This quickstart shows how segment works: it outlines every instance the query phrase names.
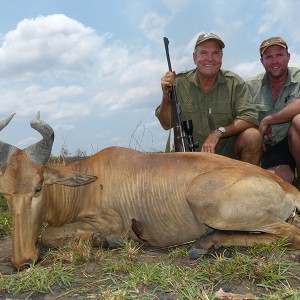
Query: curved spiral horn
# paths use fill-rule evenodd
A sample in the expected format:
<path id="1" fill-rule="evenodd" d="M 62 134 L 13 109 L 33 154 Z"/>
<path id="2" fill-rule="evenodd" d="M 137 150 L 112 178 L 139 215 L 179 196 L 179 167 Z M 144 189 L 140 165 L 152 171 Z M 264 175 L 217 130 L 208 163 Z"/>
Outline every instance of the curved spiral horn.
<path id="1" fill-rule="evenodd" d="M 14 151 L 16 149 L 17 149 L 16 147 L 1 141 L 0 142 L 0 166 L 1 168 L 5 167 L 10 156 Z M 5 119 L 0 122 L 0 131 L 7 126 L 7 125 L 11 120 L 14 117 L 15 113 Z"/>
<path id="2" fill-rule="evenodd" d="M 30 122 L 31 127 L 36 130 L 42 135 L 43 139 L 36 143 L 32 145 L 27 147 L 25 150 L 26 152 L 29 156 L 31 160 L 38 164 L 45 164 L 48 160 L 51 154 L 53 142 L 54 142 L 54 132 L 51 126 L 44 122 L 45 121 L 40 120 L 40 112 L 38 111 L 35 118 Z"/>

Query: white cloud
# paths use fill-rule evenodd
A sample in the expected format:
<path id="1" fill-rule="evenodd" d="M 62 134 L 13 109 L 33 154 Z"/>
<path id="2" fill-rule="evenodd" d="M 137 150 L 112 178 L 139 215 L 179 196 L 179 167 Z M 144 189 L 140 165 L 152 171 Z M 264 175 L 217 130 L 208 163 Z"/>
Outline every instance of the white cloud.
<path id="1" fill-rule="evenodd" d="M 25 74 L 31 75 L 51 70 L 57 70 L 81 71 L 85 69 L 87 65 L 92 65 L 94 54 L 94 47 L 101 42 L 92 29 L 84 26 L 80 23 L 63 15 L 51 15 L 49 16 L 41 16 L 34 19 L 25 19 L 19 23 L 16 29 L 7 33 L 0 52 L 0 63 L 2 67 L 0 70 L 0 76 L 7 78 L 7 76 L 22 76 Z"/>
<path id="2" fill-rule="evenodd" d="M 93 111 L 101 111 L 100 115 L 104 116 L 109 112 L 114 112 L 129 109 L 141 109 L 141 103 L 148 103 L 147 108 L 151 106 L 149 102 L 157 100 L 150 97 L 150 93 L 160 90 L 159 81 L 163 68 L 158 61 L 151 58 L 149 49 L 145 48 L 136 53 L 132 52 L 120 41 L 112 40 L 112 36 L 108 33 L 98 37 L 94 30 L 64 15 L 49 15 L 21 21 L 15 30 L 10 31 L 6 36 L 0 52 L 0 58 L 2 82 L 0 84 L 0 92 L 2 96 L 0 100 L 0 111 L 5 112 L 17 111 L 22 115 L 31 114 L 33 109 L 49 113 L 51 119 L 62 119 L 71 121 L 81 117 Z"/>
<path id="3" fill-rule="evenodd" d="M 39 141 L 39 139 L 34 137 L 28 137 L 30 138 L 26 138 L 18 142 L 15 146 L 19 148 L 20 149 L 26 148 L 26 147 Z"/>
<path id="4" fill-rule="evenodd" d="M 95 136 L 107 126 L 114 130 L 119 120 L 127 117 L 129 112 L 138 111 L 150 111 L 150 116 L 154 115 L 154 109 L 160 101 L 160 97 L 154 94 L 160 94 L 160 78 L 166 66 L 153 58 L 149 47 L 130 49 L 121 41 L 114 39 L 110 33 L 105 33 L 100 36 L 92 29 L 64 15 L 49 15 L 21 21 L 16 28 L 5 35 L 3 44 L 0 50 L 0 61 L 1 65 L 0 74 L 0 111 L 4 116 L 17 111 L 17 118 L 32 117 L 33 112 L 42 111 L 42 120 L 45 120 L 55 128 L 56 136 L 55 145 L 61 141 L 69 147 L 86 149 L 92 142 L 83 144 L 85 137 L 82 133 L 85 125 L 86 130 L 93 131 L 90 137 L 96 149 L 99 142 L 102 146 L 110 144 L 128 146 L 129 132 L 118 137 L 115 132 L 111 134 L 105 133 L 104 139 Z M 121 130 L 133 130 L 132 126 L 138 122 L 133 119 L 131 123 L 125 121 L 126 127 Z M 17 144 L 26 146 L 32 139 L 27 139 Z M 100 125 L 98 131 L 94 127 L 93 121 Z M 123 115 L 115 118 L 117 122 L 109 121 L 119 114 Z M 33 134 L 29 127 L 27 137 Z M 81 132 L 80 138 L 76 137 Z M 137 114 L 139 119 L 141 114 Z"/>
<path id="5" fill-rule="evenodd" d="M 175 0 L 177 1 L 171 0 L 162 0 L 163 4 L 168 8 L 173 15 L 182 10 L 187 6 L 190 4 L 190 0 Z"/>
<path id="6" fill-rule="evenodd" d="M 154 11 L 151 11 L 145 14 L 140 25 L 141 29 L 143 30 L 146 37 L 151 41 L 156 42 L 160 42 L 163 36 L 165 36 L 165 30 L 168 25 L 175 19 L 177 14 L 182 10 L 183 10 L 190 4 L 190 0 L 163 0 L 162 4 L 163 3 L 168 10 L 167 14 L 161 15 Z"/>
<path id="7" fill-rule="evenodd" d="M 299 0 L 266 0 L 262 3 L 262 7 L 266 13 L 262 16 L 259 31 L 260 34 L 268 37 L 271 36 L 281 35 L 287 39 L 289 37 L 296 41 L 300 41 L 300 37 L 297 30 L 294 30 L 300 26 L 299 16 L 300 4 Z"/>
<path id="8" fill-rule="evenodd" d="M 254 62 L 250 62 L 240 63 L 236 65 L 231 69 L 238 74 L 245 80 L 246 80 L 251 77 L 256 75 L 259 73 L 263 72 L 264 70 L 259 60 Z"/>
<path id="9" fill-rule="evenodd" d="M 140 26 L 141 26 L 146 35 L 149 39 L 154 41 L 161 40 L 161 37 L 164 36 L 164 30 L 169 21 L 167 17 L 161 16 L 154 12 L 149 12 L 151 13 L 146 14 L 143 19 Z"/>

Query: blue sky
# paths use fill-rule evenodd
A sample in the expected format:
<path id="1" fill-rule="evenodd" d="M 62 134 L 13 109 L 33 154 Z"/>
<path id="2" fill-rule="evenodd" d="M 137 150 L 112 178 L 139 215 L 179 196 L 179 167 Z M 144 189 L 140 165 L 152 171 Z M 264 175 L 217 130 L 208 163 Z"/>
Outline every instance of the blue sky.
<path id="1" fill-rule="evenodd" d="M 209 1 L 193 0 L 112 0 L 108 1 L 92 0 L 11 0 L 1 4 L 0 17 L 0 118 L 3 119 L 16 111 L 15 119 L 1 132 L 0 139 L 23 149 L 40 139 L 40 135 L 31 128 L 29 123 L 37 111 L 41 111 L 41 118 L 54 128 L 56 136 L 53 148 L 53 154 L 58 155 L 63 147 L 73 154 L 79 149 L 89 155 L 109 146 L 115 145 L 129 147 L 143 151 L 159 151 L 164 150 L 168 132 L 162 129 L 154 114 L 154 110 L 161 100 L 160 79 L 168 69 L 162 37 L 167 36 L 170 42 L 170 52 L 173 68 L 176 72 L 193 68 L 192 53 L 195 41 L 200 33 L 213 32 L 219 35 L 225 43 L 222 67 L 236 72 L 244 79 L 263 71 L 259 59 L 258 47 L 262 40 L 271 36 L 281 35 L 287 42 L 292 56 L 290 66 L 300 67 L 300 36 L 298 32 L 300 0 L 213 0 Z"/>

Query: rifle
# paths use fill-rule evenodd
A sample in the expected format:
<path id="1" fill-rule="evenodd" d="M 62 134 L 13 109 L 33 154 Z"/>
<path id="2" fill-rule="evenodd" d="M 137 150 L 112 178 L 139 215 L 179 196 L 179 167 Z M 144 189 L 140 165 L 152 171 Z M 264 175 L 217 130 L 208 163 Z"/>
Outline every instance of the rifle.
<path id="1" fill-rule="evenodd" d="M 188 138 L 188 145 L 190 151 L 195 151 L 195 148 L 199 147 L 198 143 L 194 143 L 192 135 L 193 127 L 192 120 L 181 121 L 180 116 L 181 111 L 177 100 L 176 91 L 173 85 L 169 94 L 169 100 L 171 104 L 171 124 L 173 128 L 174 134 L 174 140 L 175 152 L 186 152 L 185 144 L 184 142 L 184 138 Z M 167 37 L 163 37 L 164 42 L 166 54 L 169 69 L 172 73 L 172 70 L 169 52 L 169 41 Z"/>
<path id="2" fill-rule="evenodd" d="M 184 141 L 184 135 L 181 123 L 180 114 L 180 108 L 177 100 L 176 91 L 174 86 L 173 85 L 169 94 L 169 100 L 171 104 L 171 124 L 173 128 L 174 134 L 174 140 L 175 152 L 184 152 L 186 151 Z M 169 46 L 169 41 L 167 37 L 163 38 L 165 47 L 166 55 L 169 69 L 172 73 L 171 61 L 170 60 L 169 51 L 168 44 Z"/>

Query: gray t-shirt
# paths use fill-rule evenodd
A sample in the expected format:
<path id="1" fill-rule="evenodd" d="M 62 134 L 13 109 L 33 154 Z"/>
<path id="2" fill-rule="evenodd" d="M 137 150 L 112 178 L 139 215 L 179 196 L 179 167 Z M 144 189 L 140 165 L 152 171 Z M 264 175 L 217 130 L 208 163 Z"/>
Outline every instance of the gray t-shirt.
<path id="1" fill-rule="evenodd" d="M 274 101 L 271 88 L 270 86 L 265 72 L 247 80 L 247 83 L 256 106 L 258 112 L 259 120 L 260 121 L 265 117 L 281 110 L 289 103 L 295 99 L 300 98 L 300 69 L 291 67 L 288 67 L 288 76 L 286 81 L 283 87 L 280 92 L 278 99 Z M 280 124 L 272 125 L 272 140 L 271 142 L 265 139 L 265 143 L 274 146 L 286 137 L 290 126 L 290 122 L 286 122 Z"/>

